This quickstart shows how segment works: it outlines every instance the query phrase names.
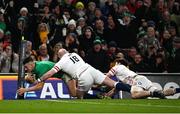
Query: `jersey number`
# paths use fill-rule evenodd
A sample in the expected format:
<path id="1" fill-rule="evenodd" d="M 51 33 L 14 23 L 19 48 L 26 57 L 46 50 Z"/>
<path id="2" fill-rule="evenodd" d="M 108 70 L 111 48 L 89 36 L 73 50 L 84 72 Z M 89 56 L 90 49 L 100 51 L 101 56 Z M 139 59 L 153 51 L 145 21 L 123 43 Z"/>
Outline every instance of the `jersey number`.
<path id="1" fill-rule="evenodd" d="M 71 57 L 70 58 L 74 64 L 80 60 L 75 56 L 73 56 Z"/>

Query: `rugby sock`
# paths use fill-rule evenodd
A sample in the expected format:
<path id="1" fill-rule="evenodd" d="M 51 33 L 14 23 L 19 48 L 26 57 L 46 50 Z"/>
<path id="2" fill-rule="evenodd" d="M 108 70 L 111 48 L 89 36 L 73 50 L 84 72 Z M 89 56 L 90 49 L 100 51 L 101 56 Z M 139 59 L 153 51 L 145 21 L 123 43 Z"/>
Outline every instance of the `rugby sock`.
<path id="1" fill-rule="evenodd" d="M 176 88 L 175 91 L 175 93 L 180 93 L 180 88 Z"/>
<path id="2" fill-rule="evenodd" d="M 83 97 L 83 99 L 101 99 L 96 95 L 92 95 L 88 93 L 85 93 Z"/>
<path id="3" fill-rule="evenodd" d="M 117 82 L 116 84 L 115 82 L 115 89 L 118 91 L 123 91 L 130 92 L 131 88 L 131 86 L 127 84 L 121 82 Z"/>

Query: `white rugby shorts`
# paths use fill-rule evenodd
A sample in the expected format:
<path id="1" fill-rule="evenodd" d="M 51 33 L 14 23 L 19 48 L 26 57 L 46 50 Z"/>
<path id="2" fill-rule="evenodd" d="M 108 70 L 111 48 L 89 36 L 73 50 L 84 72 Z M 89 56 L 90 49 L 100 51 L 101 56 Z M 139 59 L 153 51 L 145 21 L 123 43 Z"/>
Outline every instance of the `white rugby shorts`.
<path id="1" fill-rule="evenodd" d="M 88 70 L 86 70 L 79 76 L 78 81 L 78 90 L 81 91 L 86 91 L 90 90 L 91 87 L 95 84 L 102 84 L 102 83 L 106 77 L 103 73 L 96 69 L 91 66 L 90 66 L 86 69 Z"/>
<path id="2" fill-rule="evenodd" d="M 148 91 L 152 87 L 152 82 L 149 79 L 147 79 L 147 77 L 141 75 L 137 75 L 134 80 L 135 82 L 134 85 L 132 86 L 132 91 L 141 91 L 141 90 L 147 90 Z M 136 88 L 137 90 L 133 90 L 134 89 Z M 134 87 L 133 87 L 134 86 Z M 138 88 L 139 88 L 139 89 Z M 141 89 L 140 89 L 141 88 Z"/>

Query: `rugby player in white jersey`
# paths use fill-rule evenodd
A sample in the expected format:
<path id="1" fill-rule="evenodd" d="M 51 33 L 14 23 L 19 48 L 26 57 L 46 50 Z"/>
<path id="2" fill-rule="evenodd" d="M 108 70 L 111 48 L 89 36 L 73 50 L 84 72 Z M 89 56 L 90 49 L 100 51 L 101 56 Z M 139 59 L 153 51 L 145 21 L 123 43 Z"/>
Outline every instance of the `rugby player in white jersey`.
<path id="1" fill-rule="evenodd" d="M 82 99 L 85 92 L 88 92 L 93 85 L 94 84 L 104 84 L 110 87 L 115 88 L 118 90 L 129 91 L 130 93 L 130 86 L 127 84 L 122 83 L 120 82 L 116 82 L 103 74 L 103 73 L 84 62 L 84 61 L 78 54 L 74 53 L 70 53 L 66 50 L 64 49 L 60 49 L 58 54 L 60 59 L 54 66 L 54 67 L 41 77 L 38 79 L 36 83 L 45 81 L 46 80 L 52 76 L 54 74 L 61 70 L 71 76 L 72 78 L 77 80 L 77 97 Z"/>
<path id="2" fill-rule="evenodd" d="M 164 91 L 158 90 L 157 89 L 148 78 L 142 75 L 139 75 L 136 73 L 127 68 L 125 65 L 121 64 L 126 62 L 123 60 L 119 60 L 116 65 L 110 69 L 106 76 L 111 77 L 111 76 L 115 76 L 121 81 L 124 83 L 131 85 L 131 89 L 130 94 L 131 92 L 131 97 L 135 99 L 140 98 L 154 97 L 165 98 L 165 96 L 173 95 L 180 92 L 180 88 L 171 89 L 173 88 L 171 88 Z M 108 96 L 112 96 L 112 95 L 115 91 L 113 90 L 106 94 Z"/>

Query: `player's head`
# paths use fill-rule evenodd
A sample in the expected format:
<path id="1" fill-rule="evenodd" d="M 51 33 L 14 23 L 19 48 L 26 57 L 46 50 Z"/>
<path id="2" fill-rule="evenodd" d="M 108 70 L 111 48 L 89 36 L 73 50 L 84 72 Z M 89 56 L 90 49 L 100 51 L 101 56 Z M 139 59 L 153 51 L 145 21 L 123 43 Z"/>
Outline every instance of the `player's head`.
<path id="1" fill-rule="evenodd" d="M 125 66 L 129 66 L 129 64 L 127 60 L 125 59 L 120 59 L 122 60 L 118 60 L 117 63 L 120 64 L 124 65 Z"/>
<path id="2" fill-rule="evenodd" d="M 30 73 L 25 76 L 25 81 L 28 83 L 33 84 L 34 83 L 36 79 L 35 80 L 35 76 Z"/>
<path id="3" fill-rule="evenodd" d="M 34 65 L 34 60 L 30 57 L 29 57 L 25 58 L 25 60 L 23 62 L 25 70 L 25 71 L 30 72 L 32 72 L 33 68 L 34 70 L 35 63 Z"/>
<path id="4" fill-rule="evenodd" d="M 58 57 L 61 59 L 64 54 L 68 53 L 68 51 L 66 49 L 62 48 L 63 49 L 59 49 L 58 53 Z"/>

